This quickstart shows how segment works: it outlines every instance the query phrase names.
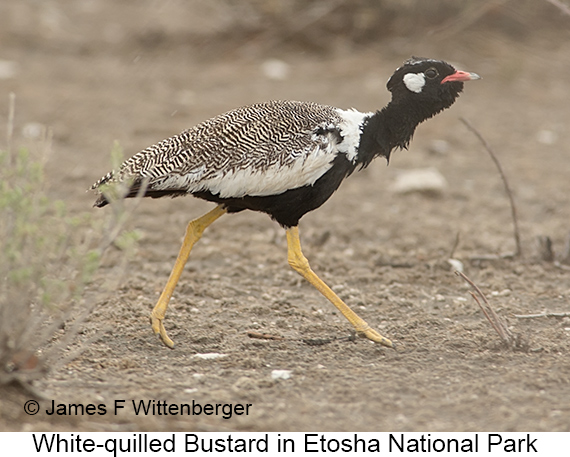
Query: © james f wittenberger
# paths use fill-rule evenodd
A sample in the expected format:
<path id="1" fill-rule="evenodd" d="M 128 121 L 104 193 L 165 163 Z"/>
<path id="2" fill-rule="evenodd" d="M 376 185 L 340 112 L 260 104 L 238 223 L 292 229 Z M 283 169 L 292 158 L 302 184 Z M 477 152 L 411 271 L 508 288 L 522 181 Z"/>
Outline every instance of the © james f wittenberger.
<path id="1" fill-rule="evenodd" d="M 199 403 L 194 400 L 190 403 L 169 403 L 164 400 L 130 400 L 116 399 L 110 408 L 105 403 L 93 404 L 71 404 L 57 403 L 53 399 L 50 405 L 45 411 L 46 415 L 77 416 L 91 416 L 96 415 L 103 416 L 108 414 L 119 415 L 124 409 L 129 409 L 137 415 L 168 416 L 197 416 L 201 415 L 214 416 L 220 416 L 224 419 L 230 419 L 234 416 L 249 415 L 252 404 L 230 403 Z"/>

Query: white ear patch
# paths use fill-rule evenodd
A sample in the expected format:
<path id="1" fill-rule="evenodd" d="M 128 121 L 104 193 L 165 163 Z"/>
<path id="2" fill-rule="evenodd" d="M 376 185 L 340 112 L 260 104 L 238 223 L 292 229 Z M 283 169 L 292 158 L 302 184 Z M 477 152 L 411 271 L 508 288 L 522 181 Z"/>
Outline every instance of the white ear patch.
<path id="1" fill-rule="evenodd" d="M 425 78 L 424 73 L 408 73 L 403 77 L 403 81 L 408 90 L 417 93 L 421 92 L 425 84 Z"/>

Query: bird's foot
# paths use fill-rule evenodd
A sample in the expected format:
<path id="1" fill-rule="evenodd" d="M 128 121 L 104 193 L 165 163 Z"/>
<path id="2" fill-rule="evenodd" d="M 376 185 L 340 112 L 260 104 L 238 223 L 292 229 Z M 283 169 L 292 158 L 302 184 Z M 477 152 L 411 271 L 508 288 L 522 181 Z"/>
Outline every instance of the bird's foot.
<path id="1" fill-rule="evenodd" d="M 167 347 L 172 348 L 174 347 L 174 343 L 168 336 L 163 324 L 163 318 L 160 318 L 154 315 L 154 311 L 150 317 L 151 325 L 154 333 L 159 336 L 161 340 Z"/>
<path id="2" fill-rule="evenodd" d="M 366 327 L 362 328 L 356 328 L 356 331 L 359 336 L 367 338 L 373 341 L 382 345 L 390 348 L 394 348 L 393 343 L 388 339 L 379 334 L 379 333 L 367 325 Z"/>

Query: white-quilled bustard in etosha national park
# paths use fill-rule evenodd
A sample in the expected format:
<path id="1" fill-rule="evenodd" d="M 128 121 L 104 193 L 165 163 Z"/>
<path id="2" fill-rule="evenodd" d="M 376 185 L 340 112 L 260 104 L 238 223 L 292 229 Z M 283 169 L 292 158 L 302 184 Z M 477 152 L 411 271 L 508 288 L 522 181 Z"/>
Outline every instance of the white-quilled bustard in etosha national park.
<path id="1" fill-rule="evenodd" d="M 354 327 L 359 335 L 388 347 L 393 347 L 391 341 L 378 333 L 344 303 L 313 271 L 301 250 L 298 228 L 300 217 L 324 204 L 348 176 L 356 169 L 366 168 L 375 157 L 382 156 L 388 160 L 393 149 L 407 147 L 418 124 L 452 105 L 462 90 L 464 81 L 479 79 L 477 74 L 459 71 L 444 61 L 421 58 L 411 58 L 395 71 L 386 84 L 392 96 L 391 101 L 381 110 L 367 113 L 308 102 L 288 101 L 270 101 L 236 109 L 208 120 L 143 150 L 124 162 L 118 170 L 109 173 L 91 187 L 100 191 L 94 206 L 102 207 L 110 203 L 104 185 L 118 183 L 126 187 L 126 197 L 153 197 L 191 195 L 218 204 L 213 210 L 189 223 L 179 254 L 169 279 L 151 315 L 152 329 L 169 348 L 175 345 L 168 336 L 163 323 L 169 302 L 192 248 L 207 227 L 222 215 L 248 209 L 266 213 L 286 230 L 289 265 L 301 275 L 338 308 Z"/>

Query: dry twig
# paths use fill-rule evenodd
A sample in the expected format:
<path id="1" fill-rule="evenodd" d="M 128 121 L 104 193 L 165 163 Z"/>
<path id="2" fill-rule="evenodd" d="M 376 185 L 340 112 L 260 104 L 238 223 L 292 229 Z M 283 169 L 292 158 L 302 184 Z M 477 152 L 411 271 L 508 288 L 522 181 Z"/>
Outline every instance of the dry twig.
<path id="1" fill-rule="evenodd" d="M 472 261 L 491 261 L 505 259 L 511 259 L 515 258 L 516 254 L 514 253 L 506 253 L 502 254 L 485 254 L 475 255 L 469 256 L 469 260 Z"/>
<path id="2" fill-rule="evenodd" d="M 546 318 L 559 318 L 570 317 L 570 312 L 546 312 L 544 313 L 533 314 L 523 315 L 516 315 L 515 313 L 514 317 L 521 319 Z"/>
<path id="3" fill-rule="evenodd" d="M 516 208 L 513 196 L 507 178 L 497 157 L 488 143 L 481 134 L 469 121 L 464 118 L 459 118 L 466 126 L 481 142 L 491 157 L 498 170 L 505 187 L 506 192 L 510 202 L 512 219 L 513 219 L 514 235 L 516 248 L 515 253 L 511 256 L 515 257 L 519 257 L 522 253 Z M 511 257 L 508 255 L 500 257 L 505 258 Z"/>
<path id="4" fill-rule="evenodd" d="M 455 270 L 455 274 L 462 278 L 473 287 L 477 294 L 470 292 L 471 295 L 479 306 L 487 319 L 491 325 L 500 337 L 508 346 L 512 348 L 516 346 L 516 340 L 514 336 L 507 326 L 503 319 L 493 310 L 485 296 L 475 283 L 464 274 Z M 484 305 L 478 300 L 477 295 L 484 301 Z"/>
<path id="5" fill-rule="evenodd" d="M 548 262 L 553 262 L 555 259 L 553 248 L 553 244 L 551 238 L 548 236 L 537 236 L 538 250 L 538 254 L 541 260 Z"/>
<path id="6" fill-rule="evenodd" d="M 566 271 L 570 271 L 570 265 L 565 264 L 557 261 L 554 261 L 553 264 L 555 267 Z"/>
<path id="7" fill-rule="evenodd" d="M 247 336 L 254 339 L 258 339 L 282 341 L 301 341 L 306 344 L 312 346 L 319 346 L 332 343 L 336 341 L 339 342 L 345 341 L 350 342 L 356 341 L 356 332 L 351 332 L 350 336 L 344 337 L 338 337 L 310 339 L 305 338 L 301 339 L 291 339 L 276 335 L 268 334 L 250 330 L 246 332 Z"/>
<path id="8" fill-rule="evenodd" d="M 278 340 L 284 340 L 284 338 L 280 336 L 257 332 L 255 331 L 247 331 L 247 336 L 254 339 Z"/>
<path id="9" fill-rule="evenodd" d="M 460 240 L 460 232 L 458 231 L 455 238 L 452 248 L 448 257 L 449 259 L 453 259 L 455 254 L 455 252 L 459 244 Z"/>
<path id="10" fill-rule="evenodd" d="M 8 161 L 8 165 L 11 165 L 12 143 L 14 127 L 15 109 L 15 98 L 16 96 L 14 92 L 10 92 L 9 97 L 9 107 L 7 127 L 7 143 Z"/>
<path id="11" fill-rule="evenodd" d="M 564 252 L 560 261 L 561 263 L 566 265 L 570 265 L 570 235 L 568 235 L 568 236 L 565 243 Z"/>

